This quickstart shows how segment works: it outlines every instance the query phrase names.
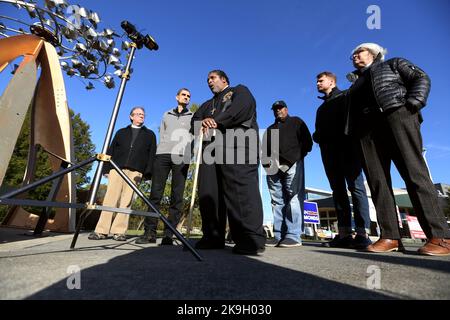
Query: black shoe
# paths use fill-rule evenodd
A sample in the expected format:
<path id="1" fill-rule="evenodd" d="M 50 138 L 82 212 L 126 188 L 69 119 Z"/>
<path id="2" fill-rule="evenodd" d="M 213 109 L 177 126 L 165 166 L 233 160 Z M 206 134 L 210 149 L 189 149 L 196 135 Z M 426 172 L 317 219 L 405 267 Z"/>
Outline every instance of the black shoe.
<path id="1" fill-rule="evenodd" d="M 352 244 L 354 249 L 366 249 L 370 244 L 371 246 L 372 242 L 368 237 L 361 235 L 356 235 L 354 239 Z"/>
<path id="2" fill-rule="evenodd" d="M 224 240 L 221 241 L 217 239 L 212 239 L 202 238 L 195 244 L 195 248 L 198 249 L 202 250 L 215 249 L 224 249 L 225 247 L 225 245 Z"/>
<path id="3" fill-rule="evenodd" d="M 173 244 L 173 239 L 170 237 L 166 236 L 162 239 L 161 244 L 161 246 L 165 245 L 169 245 L 172 246 Z"/>
<path id="4" fill-rule="evenodd" d="M 228 235 L 227 233 L 225 241 L 230 244 L 233 244 L 234 242 L 233 240 L 230 232 L 228 232 Z"/>
<path id="5" fill-rule="evenodd" d="M 148 236 L 144 234 L 144 235 L 136 239 L 135 243 L 138 244 L 155 244 L 157 240 L 155 236 Z"/>
<path id="6" fill-rule="evenodd" d="M 339 235 L 336 235 L 334 239 L 330 241 L 322 244 L 322 246 L 326 247 L 339 248 L 353 248 L 353 239 L 351 235 L 345 236 L 347 237 L 342 238 L 341 239 Z"/>
<path id="7" fill-rule="evenodd" d="M 127 239 L 126 235 L 124 234 L 114 234 L 113 239 L 117 241 L 126 241 Z"/>
<path id="8" fill-rule="evenodd" d="M 276 247 L 278 246 L 280 241 L 275 239 L 276 238 L 271 238 L 273 239 L 267 239 L 265 245 L 267 247 Z"/>
<path id="9" fill-rule="evenodd" d="M 107 235 L 99 233 L 93 232 L 88 236 L 89 241 L 90 240 L 102 240 L 107 239 Z"/>
<path id="10" fill-rule="evenodd" d="M 265 251 L 265 247 L 255 248 L 248 248 L 243 246 L 235 245 L 232 250 L 232 252 L 235 254 L 248 255 L 259 255 L 257 254 L 262 253 Z"/>

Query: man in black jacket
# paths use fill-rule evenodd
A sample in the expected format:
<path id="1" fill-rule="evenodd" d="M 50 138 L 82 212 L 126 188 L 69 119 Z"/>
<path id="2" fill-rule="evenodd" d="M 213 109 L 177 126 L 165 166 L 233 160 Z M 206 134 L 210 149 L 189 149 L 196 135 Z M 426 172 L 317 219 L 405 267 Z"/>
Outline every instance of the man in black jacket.
<path id="1" fill-rule="evenodd" d="M 214 70 L 208 73 L 208 85 L 214 96 L 203 104 L 194 115 L 192 119 L 193 132 L 197 135 L 202 127 L 207 136 L 212 137 L 213 141 L 204 150 L 199 179 L 199 197 L 202 220 L 203 237 L 196 245 L 196 249 L 215 249 L 224 247 L 225 235 L 226 216 L 228 217 L 230 230 L 233 240 L 236 244 L 232 253 L 241 254 L 256 254 L 264 250 L 265 238 L 263 227 L 263 212 L 261 198 L 258 186 L 258 128 L 256 120 L 256 102 L 250 91 L 244 86 L 229 87 L 229 78 L 222 70 Z"/>
<path id="2" fill-rule="evenodd" d="M 143 125 L 145 117 L 145 112 L 143 107 L 136 107 L 131 110 L 130 115 L 131 125 L 117 131 L 108 150 L 108 154 L 112 156 L 112 159 L 135 184 L 139 184 L 143 176 L 145 180 L 151 179 L 153 162 L 155 156 L 156 146 L 156 137 L 154 133 Z M 133 195 L 133 191 L 128 185 L 111 166 L 110 163 L 105 163 L 103 172 L 109 181 L 103 203 L 104 206 L 124 208 L 130 207 Z M 116 241 L 126 241 L 125 233 L 128 227 L 129 215 L 125 214 L 117 213 L 115 218 L 112 224 L 113 213 L 108 211 L 102 211 L 101 215 L 94 232 L 90 234 L 89 239 L 94 240 L 105 239 L 111 233 Z"/>
<path id="3" fill-rule="evenodd" d="M 353 50 L 351 58 L 357 70 L 350 74 L 354 82 L 350 89 L 351 109 L 351 125 L 349 129 L 355 130 L 359 135 L 364 159 L 365 169 L 381 230 L 381 238 L 366 249 L 370 252 L 388 252 L 402 249 L 394 195 L 392 189 L 390 171 L 391 161 L 395 164 L 404 181 L 419 222 L 428 239 L 427 243 L 418 250 L 421 255 L 450 255 L 450 232 L 444 216 L 438 205 L 437 193 L 430 177 L 422 152 L 422 137 L 420 132 L 421 116 L 420 109 L 424 107 L 430 90 L 430 80 L 426 73 L 406 59 L 396 58 L 384 61 L 385 49 L 374 43 L 363 43 Z"/>
<path id="4" fill-rule="evenodd" d="M 362 173 L 361 155 L 359 143 L 356 139 L 345 135 L 344 130 L 347 115 L 346 92 L 338 89 L 336 85 L 336 77 L 333 73 L 325 71 L 317 74 L 317 90 L 325 95 L 318 98 L 325 100 L 317 110 L 313 139 L 320 147 L 323 165 L 333 193 L 333 197 L 338 221 L 338 235 L 331 241 L 323 244 L 323 246 L 362 249 L 371 244 L 368 234 L 370 227 L 369 205 Z M 352 197 L 356 236 L 352 238 L 352 210 L 347 192 L 347 186 Z"/>
<path id="5" fill-rule="evenodd" d="M 296 247 L 302 245 L 301 235 L 304 229 L 303 216 L 304 212 L 305 188 L 304 165 L 304 158 L 312 148 L 312 141 L 310 132 L 303 120 L 298 117 L 289 116 L 286 102 L 279 100 L 272 105 L 275 121 L 267 130 L 263 139 L 263 155 L 262 162 L 267 172 L 267 181 L 271 199 L 274 219 L 273 226 L 274 239 L 267 241 L 266 246 L 287 247 Z M 278 138 L 272 138 L 275 134 Z"/>

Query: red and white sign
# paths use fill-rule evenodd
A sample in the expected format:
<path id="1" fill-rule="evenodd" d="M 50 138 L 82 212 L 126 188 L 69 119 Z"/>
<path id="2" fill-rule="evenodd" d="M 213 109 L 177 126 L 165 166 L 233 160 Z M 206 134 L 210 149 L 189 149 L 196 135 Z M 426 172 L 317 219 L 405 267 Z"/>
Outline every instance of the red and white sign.
<path id="1" fill-rule="evenodd" d="M 396 204 L 397 216 L 400 229 L 401 228 L 403 228 L 403 226 L 402 219 L 400 213 L 399 208 Z"/>
<path id="2" fill-rule="evenodd" d="M 426 236 L 423 231 L 418 221 L 417 217 L 413 216 L 407 215 L 407 221 L 410 232 L 411 237 L 414 239 L 426 239 Z"/>

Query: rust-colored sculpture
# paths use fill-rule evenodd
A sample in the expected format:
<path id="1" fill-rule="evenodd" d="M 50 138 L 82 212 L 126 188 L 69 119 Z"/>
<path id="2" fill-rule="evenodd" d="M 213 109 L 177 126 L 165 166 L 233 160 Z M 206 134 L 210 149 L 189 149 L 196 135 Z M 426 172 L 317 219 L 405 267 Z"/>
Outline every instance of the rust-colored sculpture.
<path id="1" fill-rule="evenodd" d="M 31 139 L 27 167 L 23 182 L 24 186 L 33 181 L 35 170 L 37 147 L 39 145 L 50 154 L 49 158 L 53 172 L 61 168 L 61 160 L 72 163 L 73 157 L 73 146 L 70 119 L 64 83 L 57 53 L 53 45 L 34 35 L 21 35 L 0 39 L 0 73 L 12 61 L 20 56 L 24 57 L 13 77 L 0 99 L 0 185 L 3 179 L 26 114 L 31 102 Z M 69 232 L 75 230 L 75 213 L 73 209 L 58 208 L 54 219 L 49 220 L 44 228 L 55 231 Z M 20 207 L 14 205 L 3 222 L 4 225 L 30 228 L 34 228 L 39 217 L 26 211 Z M 72 174 L 68 174 L 63 179 L 56 196 L 56 201 L 65 202 L 75 202 L 75 189 Z M 36 86 L 37 71 L 40 66 L 41 70 L 39 79 Z"/>

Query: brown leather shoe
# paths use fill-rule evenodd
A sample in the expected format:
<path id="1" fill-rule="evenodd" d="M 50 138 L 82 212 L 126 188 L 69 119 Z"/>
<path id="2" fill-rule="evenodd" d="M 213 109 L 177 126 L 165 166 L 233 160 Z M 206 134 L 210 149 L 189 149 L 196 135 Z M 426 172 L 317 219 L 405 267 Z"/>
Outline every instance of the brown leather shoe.
<path id="1" fill-rule="evenodd" d="M 423 255 L 442 256 L 450 255 L 450 239 L 435 238 L 431 238 L 433 239 L 428 240 L 426 244 L 418 250 L 419 253 Z"/>
<path id="2" fill-rule="evenodd" d="M 396 251 L 403 250 L 403 246 L 402 246 L 400 241 L 399 240 L 387 239 L 382 239 L 380 238 L 379 240 L 372 244 L 367 247 L 365 251 L 369 252 L 380 253 Z"/>

